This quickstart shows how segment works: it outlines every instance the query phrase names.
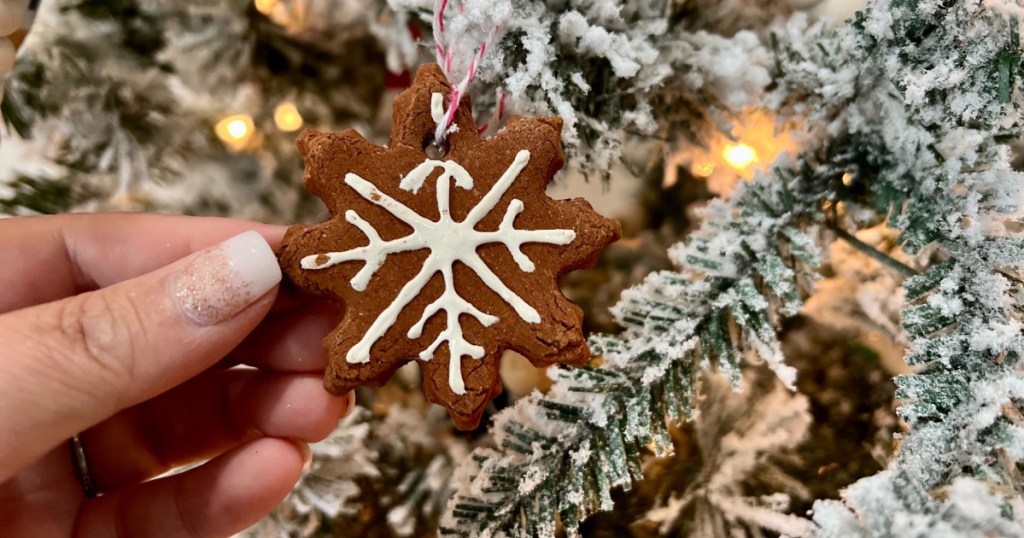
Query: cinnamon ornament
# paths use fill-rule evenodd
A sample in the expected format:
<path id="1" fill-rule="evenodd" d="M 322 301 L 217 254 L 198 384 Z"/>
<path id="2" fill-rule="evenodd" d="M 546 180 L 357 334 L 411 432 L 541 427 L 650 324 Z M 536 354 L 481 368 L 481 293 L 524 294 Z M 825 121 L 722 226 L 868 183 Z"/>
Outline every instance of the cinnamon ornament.
<path id="1" fill-rule="evenodd" d="M 284 272 L 300 289 L 337 301 L 343 314 L 339 326 L 322 341 L 329 358 L 324 387 L 338 395 L 363 384 L 382 385 L 403 363 L 420 359 L 426 398 L 446 407 L 459 429 L 475 429 L 488 402 L 500 392 L 499 361 L 504 350 L 515 350 L 538 366 L 585 363 L 591 355 L 581 331 L 582 311 L 562 295 L 556 279 L 566 272 L 592 265 L 602 248 L 619 238 L 619 224 L 596 213 L 584 199 L 554 200 L 547 197 L 544 189 L 565 162 L 560 144 L 561 118 L 513 118 L 492 138 L 482 138 L 474 122 L 468 97 L 461 99 L 440 156 L 430 147 L 452 88 L 437 64 L 421 67 L 411 87 L 394 100 L 394 128 L 387 148 L 374 145 L 351 129 L 336 134 L 305 130 L 297 144 L 305 159 L 305 188 L 323 200 L 333 216 L 324 223 L 290 227 L 278 256 Z"/>

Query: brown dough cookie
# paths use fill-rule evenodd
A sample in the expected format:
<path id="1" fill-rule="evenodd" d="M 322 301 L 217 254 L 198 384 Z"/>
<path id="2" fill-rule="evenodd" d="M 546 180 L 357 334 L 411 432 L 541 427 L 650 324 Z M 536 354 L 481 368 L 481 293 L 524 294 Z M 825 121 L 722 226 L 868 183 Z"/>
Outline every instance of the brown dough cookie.
<path id="1" fill-rule="evenodd" d="M 388 147 L 374 146 L 353 130 L 330 134 L 306 129 L 297 142 L 306 164 L 305 187 L 324 201 L 333 216 L 325 223 L 290 227 L 279 255 L 282 269 L 299 288 L 337 301 L 342 308 L 343 320 L 323 341 L 330 362 L 324 377 L 326 389 L 338 395 L 363 384 L 382 385 L 401 364 L 420 358 L 426 397 L 446 407 L 459 429 L 475 429 L 488 402 L 501 391 L 498 363 L 504 350 L 515 350 L 536 365 L 585 364 L 590 354 L 581 330 L 582 310 L 563 296 L 555 281 L 563 273 L 592 265 L 601 249 L 621 235 L 618 223 L 598 215 L 584 199 L 554 200 L 547 197 L 544 189 L 565 162 L 560 143 L 561 119 L 511 117 L 503 130 L 489 140 L 480 136 L 472 117 L 469 99 L 461 99 L 445 157 L 431 161 L 424 152 L 436 129 L 432 100 L 447 99 L 452 90 L 438 65 L 422 66 L 412 86 L 394 100 L 394 129 Z"/>

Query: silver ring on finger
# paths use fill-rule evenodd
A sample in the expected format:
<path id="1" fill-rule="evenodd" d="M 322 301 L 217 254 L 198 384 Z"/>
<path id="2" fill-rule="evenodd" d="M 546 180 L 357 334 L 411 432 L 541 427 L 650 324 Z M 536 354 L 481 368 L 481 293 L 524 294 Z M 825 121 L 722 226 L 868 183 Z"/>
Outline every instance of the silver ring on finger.
<path id="1" fill-rule="evenodd" d="M 76 476 L 82 487 L 84 493 L 87 498 L 95 498 L 99 494 L 96 482 L 93 476 L 83 444 L 80 435 L 74 435 L 69 441 L 72 463 Z"/>

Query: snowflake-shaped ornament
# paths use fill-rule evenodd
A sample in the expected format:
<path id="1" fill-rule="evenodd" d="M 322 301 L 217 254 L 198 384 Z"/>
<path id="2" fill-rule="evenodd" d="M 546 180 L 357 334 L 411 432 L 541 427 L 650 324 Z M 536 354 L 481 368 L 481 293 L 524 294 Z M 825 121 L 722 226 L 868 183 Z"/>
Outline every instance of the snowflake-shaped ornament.
<path id="1" fill-rule="evenodd" d="M 546 197 L 544 188 L 564 162 L 559 141 L 561 122 L 556 118 L 510 118 L 505 128 L 490 140 L 480 137 L 472 120 L 468 99 L 461 101 L 443 159 L 428 159 L 423 148 L 433 132 L 439 99 L 451 91 L 437 65 L 421 68 L 412 87 L 394 100 L 394 130 L 388 147 L 376 147 L 351 130 L 340 133 L 304 132 L 298 144 L 306 160 L 306 187 L 326 202 L 333 216 L 326 223 L 290 228 L 280 255 L 286 274 L 302 288 L 338 300 L 344 314 L 340 326 L 323 340 L 330 360 L 324 386 L 338 394 L 363 384 L 383 384 L 401 364 L 420 358 L 427 398 L 447 407 L 459 428 L 475 428 L 488 401 L 501 391 L 497 365 L 504 350 L 518 351 L 540 367 L 556 363 L 583 364 L 590 356 L 581 332 L 582 311 L 562 295 L 555 282 L 562 273 L 591 264 L 601 249 L 619 236 L 618 224 L 595 213 L 583 199 L 558 201 Z"/>

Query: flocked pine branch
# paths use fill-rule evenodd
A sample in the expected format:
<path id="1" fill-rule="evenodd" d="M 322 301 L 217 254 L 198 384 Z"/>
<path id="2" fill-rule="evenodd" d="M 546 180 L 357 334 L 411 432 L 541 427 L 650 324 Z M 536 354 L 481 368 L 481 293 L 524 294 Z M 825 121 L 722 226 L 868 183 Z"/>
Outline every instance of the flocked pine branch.
<path id="1" fill-rule="evenodd" d="M 365 125 L 374 118 L 387 69 L 396 74 L 431 58 L 429 22 L 432 0 L 279 0 L 269 14 L 259 13 L 250 0 L 219 0 L 185 3 L 162 0 L 54 0 L 46 2 L 5 90 L 4 119 L 21 134 L 42 123 L 33 135 L 56 140 L 32 150 L 61 168 L 45 174 L 13 164 L 0 183 L 28 175 L 37 183 L 73 183 L 87 186 L 70 209 L 138 208 L 292 221 L 316 214 L 300 187 L 293 134 L 275 129 L 271 112 L 282 102 L 294 102 L 308 124 L 331 129 Z M 660 0 L 574 0 L 570 2 L 465 0 L 447 27 L 455 48 L 467 59 L 495 24 L 502 25 L 504 39 L 486 55 L 471 91 L 480 122 L 498 128 L 501 114 L 557 114 L 565 119 L 564 141 L 570 158 L 586 173 L 605 175 L 625 144 L 644 138 L 701 143 L 728 123 L 741 108 L 751 104 L 770 79 L 770 56 L 752 31 L 738 29 L 790 11 L 785 0 L 678 1 Z M 251 114 L 259 139 L 245 153 L 229 153 L 212 134 L 213 123 L 237 112 Z M 80 158 L 70 162 L 53 151 L 58 144 L 72 145 Z M 111 110 L 97 90 L 105 87 L 107 96 L 125 101 Z M 81 129 L 85 116 L 106 126 L 100 130 Z M 1 193 L 9 207 L 26 202 Z M 34 209 L 21 205 L 6 213 L 32 213 Z M 419 22 L 420 43 L 408 25 Z"/>
<path id="2" fill-rule="evenodd" d="M 683 419 L 690 409 L 690 377 L 699 367 L 735 371 L 737 346 L 753 350 L 786 377 L 770 319 L 801 307 L 793 276 L 807 265 L 787 263 L 789 251 L 811 253 L 798 226 L 818 216 L 833 223 L 840 201 L 852 209 L 843 224 L 861 226 L 865 208 L 900 231 L 903 248 L 914 253 L 930 245 L 939 261 L 908 281 L 903 325 L 912 343 L 907 361 L 923 371 L 897 380 L 904 402 L 900 412 L 912 427 L 889 471 L 857 484 L 846 499 L 861 519 L 825 502 L 816 513 L 821 532 L 838 536 L 862 524 L 864 536 L 898 533 L 907 517 L 920 519 L 917 529 L 942 529 L 953 508 L 937 503 L 884 509 L 864 488 L 927 492 L 948 483 L 968 490 L 1003 487 L 991 500 L 1008 497 L 997 521 L 978 523 L 974 530 L 1014 528 L 1016 462 L 1024 456 L 1021 413 L 1019 269 L 1024 253 L 1017 229 L 1022 176 L 1010 169 L 1007 142 L 1018 134 L 1023 98 L 1016 81 L 1020 74 L 1020 7 L 1012 3 L 980 4 L 882 1 L 836 34 L 803 41 L 810 31 L 798 17 L 772 38 L 779 86 L 765 101 L 783 114 L 809 118 L 820 141 L 807 147 L 799 166 L 762 177 L 739 189 L 731 201 L 714 204 L 701 233 L 672 252 L 683 268 L 704 270 L 702 276 L 660 272 L 623 297 L 616 314 L 627 330 L 622 338 L 595 338 L 591 344 L 603 355 L 601 365 L 557 374 L 557 382 L 547 395 L 528 398 L 497 419 L 497 451 L 478 451 L 449 507 L 443 531 L 453 535 L 490 535 L 502 529 L 527 535 L 553 535 L 556 511 L 570 534 L 587 514 L 610 508 L 609 489 L 637 478 L 638 447 L 665 448 L 663 421 Z M 828 212 L 817 213 L 816 203 L 827 202 Z"/>
<path id="3" fill-rule="evenodd" d="M 424 415 L 393 402 L 382 414 L 358 406 L 327 439 L 312 445 L 313 463 L 290 495 L 265 519 L 239 536 L 251 538 L 273 538 L 282 537 L 307 538 L 324 535 L 353 536 L 420 536 L 434 530 L 438 515 L 451 492 L 448 481 L 455 461 L 470 449 L 464 438 L 437 435 L 438 431 L 445 428 L 446 414 L 441 412 Z"/>
<path id="4" fill-rule="evenodd" d="M 3 143 L 16 146 L 7 162 L 20 165 L 6 180 L 19 192 L 13 198 L 0 191 L 0 201 L 5 213 L 18 214 L 80 208 L 95 197 L 127 192 L 135 184 L 159 181 L 177 166 L 179 153 L 187 144 L 181 129 L 188 115 L 180 113 L 171 91 L 162 82 L 157 68 L 141 51 L 153 45 L 150 37 L 139 37 L 155 31 L 151 19 L 128 13 L 124 2 L 114 2 L 105 7 L 113 17 L 122 17 L 128 27 L 97 25 L 94 32 L 54 32 L 53 15 L 61 10 L 55 1 L 41 7 L 40 21 L 5 83 L 3 114 L 11 133 L 36 139 L 29 145 L 7 136 Z M 82 12 L 67 16 L 85 25 L 94 23 L 91 2 L 82 2 Z M 70 195 L 57 205 L 45 202 L 49 192 L 66 189 Z M 26 161 L 49 161 L 53 166 L 44 168 L 25 166 Z M 107 55 L 95 47 L 94 43 L 106 43 Z M 131 72 L 132 83 L 124 81 Z M 125 45 L 115 48 L 108 45 L 114 43 Z"/>
<path id="5" fill-rule="evenodd" d="M 817 534 L 823 538 L 864 538 L 898 536 L 902 538 L 987 538 L 995 536 L 1024 536 L 1024 503 L 1019 495 L 1012 494 L 1009 488 L 993 488 L 991 484 L 964 476 L 955 478 L 948 484 L 931 491 L 924 488 L 905 471 L 887 470 L 858 481 L 844 491 L 844 501 L 857 510 L 852 512 L 836 501 L 815 503 L 814 520 L 820 525 Z"/>
<path id="6" fill-rule="evenodd" d="M 832 102 L 809 100 L 820 116 L 833 116 L 829 128 L 847 135 L 849 147 L 867 158 L 850 171 L 857 180 L 839 194 L 850 206 L 869 206 L 888 218 L 909 253 L 930 249 L 932 264 L 905 284 L 907 304 L 901 322 L 910 342 L 906 360 L 918 373 L 897 378 L 900 413 L 911 427 L 887 473 L 862 480 L 850 488 L 844 500 L 858 517 L 847 513 L 835 502 L 818 503 L 814 516 L 826 535 L 908 536 L 1018 534 L 1024 530 L 1017 464 L 1024 456 L 1024 421 L 1020 421 L 1022 392 L 1021 281 L 1018 275 L 1024 256 L 1019 224 L 1024 175 L 1011 169 L 1009 141 L 1020 137 L 1024 97 L 1020 90 L 1022 6 L 1015 2 L 881 2 L 855 19 L 848 31 L 822 43 L 817 58 L 839 67 L 818 80 L 808 77 L 810 62 L 796 66 L 794 80 L 810 81 L 817 87 L 836 87 L 835 80 L 855 68 L 853 91 Z M 997 518 L 974 518 L 984 512 Z"/>
<path id="7" fill-rule="evenodd" d="M 499 100 L 506 112 L 524 115 L 559 115 L 564 121 L 562 139 L 571 162 L 585 172 L 606 176 L 611 165 L 621 156 L 623 145 L 647 137 L 674 142 L 703 143 L 730 123 L 738 112 L 754 103 L 769 79 L 770 55 L 752 30 L 737 31 L 743 23 L 764 23 L 776 16 L 790 13 L 786 1 L 756 0 L 751 1 L 589 0 L 552 1 L 538 0 L 460 0 L 444 30 L 457 61 L 467 61 L 496 25 L 504 31 L 499 46 L 488 49 L 471 88 L 479 123 L 492 125 Z M 398 13 L 417 14 L 425 24 L 424 39 L 429 39 L 433 0 L 390 0 Z"/>
<path id="8" fill-rule="evenodd" d="M 250 0 L 217 0 L 184 3 L 159 0 L 49 0 L 43 3 L 31 33 L 21 48 L 15 71 L 5 80 L 4 119 L 10 130 L 4 142 L 18 158 L 4 160 L 0 176 L 0 210 L 7 215 L 59 210 L 147 209 L 197 214 L 214 214 L 292 222 L 323 210 L 301 189 L 301 160 L 294 148 L 295 133 L 276 128 L 273 112 L 280 103 L 294 103 L 308 123 L 333 129 L 369 121 L 376 113 L 385 77 L 385 45 L 398 66 L 411 48 L 411 37 L 404 27 L 393 33 L 374 17 L 385 7 L 383 0 L 369 7 L 363 1 L 331 0 L 308 2 L 275 20 L 257 11 Z M 253 119 L 246 151 L 230 151 L 214 134 L 214 125 L 224 117 L 246 113 Z M 58 206 L 46 201 L 48 194 L 64 185 L 70 185 L 74 195 Z M 313 27 L 310 17 L 332 28 Z M 315 18 L 328 10 L 330 18 Z"/>
<path id="9" fill-rule="evenodd" d="M 684 434 L 677 430 L 672 434 L 678 453 L 668 461 L 670 476 L 655 498 L 655 506 L 643 516 L 643 523 L 656 525 L 660 536 L 756 536 L 765 529 L 789 536 L 804 536 L 812 522 L 797 516 L 779 513 L 779 509 L 789 505 L 792 494 L 804 498 L 810 495 L 806 487 L 779 467 L 771 458 L 792 450 L 803 442 L 813 421 L 806 396 L 788 390 L 766 368 L 748 367 L 744 369 L 744 391 L 739 392 L 722 376 L 706 373 L 702 376 L 699 401 L 692 426 Z M 770 495 L 751 495 L 750 483 L 759 479 L 772 487 Z M 658 463 L 644 466 L 645 476 L 658 473 Z M 687 446 L 679 446 L 690 437 L 696 453 L 687 453 Z"/>
<path id="10" fill-rule="evenodd" d="M 575 534 L 580 521 L 595 511 L 611 509 L 611 487 L 627 487 L 641 475 L 641 456 L 647 449 L 662 455 L 670 449 L 666 420 L 687 420 L 693 409 L 693 379 L 701 369 L 718 369 L 735 383 L 740 381 L 739 365 L 744 356 L 759 356 L 786 382 L 792 382 L 793 371 L 782 363 L 774 323 L 784 315 L 796 313 L 801 305 L 801 288 L 814 277 L 818 248 L 803 229 L 813 223 L 820 201 L 808 181 L 828 181 L 828 167 L 821 168 L 825 176 L 814 175 L 807 165 L 808 175 L 762 174 L 749 184 L 740 186 L 731 200 L 713 203 L 702 230 L 690 242 L 672 250 L 681 271 L 656 273 L 624 296 L 615 313 L 626 331 L 622 337 L 595 337 L 590 344 L 602 363 L 576 369 L 554 371 L 556 382 L 548 394 L 528 396 L 495 420 L 495 449 L 480 449 L 456 472 L 457 491 L 442 522 L 442 536 L 492 536 L 502 531 L 529 536 L 553 536 L 556 512 L 570 534 Z"/>

